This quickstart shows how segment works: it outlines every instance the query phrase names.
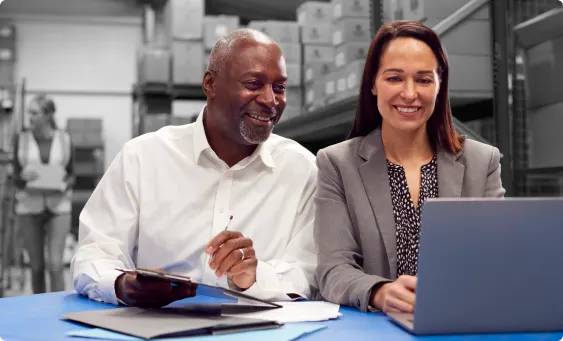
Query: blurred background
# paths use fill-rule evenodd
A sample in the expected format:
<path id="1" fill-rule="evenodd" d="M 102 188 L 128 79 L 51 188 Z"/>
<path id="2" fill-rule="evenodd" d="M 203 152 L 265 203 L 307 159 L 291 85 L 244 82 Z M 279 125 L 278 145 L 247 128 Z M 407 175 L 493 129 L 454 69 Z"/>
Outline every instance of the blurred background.
<path id="1" fill-rule="evenodd" d="M 76 182 L 73 195 L 72 226 L 65 245 L 66 290 L 73 289 L 68 270 L 77 235 L 79 213 L 106 168 L 127 140 L 165 126 L 192 123 L 205 101 L 201 83 L 209 52 L 218 38 L 236 28 L 248 26 L 265 32 L 281 45 L 288 65 L 289 87 L 287 94 L 288 107 L 274 132 L 298 141 L 313 152 L 344 139 L 352 122 L 363 65 L 371 38 L 381 24 L 393 20 L 418 20 L 433 28 L 441 37 L 450 61 L 450 100 L 457 130 L 464 135 L 499 147 L 502 154 L 502 178 L 508 196 L 562 196 L 563 190 L 563 86 L 563 6 L 559 0 L 334 0 L 330 1 L 276 0 L 4 0 L 0 6 L 0 297 L 30 294 L 29 265 L 18 220 L 14 213 L 14 187 L 11 168 L 13 136 L 28 125 L 27 106 L 34 95 L 45 93 L 55 101 L 57 124 L 69 132 L 74 143 Z"/>

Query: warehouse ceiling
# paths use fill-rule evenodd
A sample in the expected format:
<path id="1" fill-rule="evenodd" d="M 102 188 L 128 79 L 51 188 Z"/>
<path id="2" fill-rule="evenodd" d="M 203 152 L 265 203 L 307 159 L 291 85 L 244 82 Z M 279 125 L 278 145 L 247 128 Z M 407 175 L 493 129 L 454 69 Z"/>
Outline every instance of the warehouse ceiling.
<path id="1" fill-rule="evenodd" d="M 296 20 L 296 11 L 297 7 L 307 0 L 206 0 L 206 12 L 211 15 L 222 14 L 229 14 L 241 16 L 243 22 L 246 20 L 264 20 L 268 19 L 277 20 Z M 316 1 L 328 2 L 331 0 L 317 0 Z"/>
<path id="2" fill-rule="evenodd" d="M 42 15 L 65 16 L 84 16 L 107 17 L 140 17 L 142 12 L 140 7 L 137 3 L 137 0 L 3 0 L 0 6 L 0 15 L 7 16 L 14 14 L 19 15 Z"/>
<path id="3" fill-rule="evenodd" d="M 4 0 L 0 6 L 0 13 L 4 16 L 12 14 L 68 16 L 127 17 L 141 17 L 141 7 L 139 3 L 151 0 Z M 296 20 L 296 10 L 299 5 L 308 0 L 205 0 L 206 14 L 211 15 L 223 14 L 240 16 L 243 24 L 250 20 Z M 331 0 L 315 0 L 327 2 Z"/>

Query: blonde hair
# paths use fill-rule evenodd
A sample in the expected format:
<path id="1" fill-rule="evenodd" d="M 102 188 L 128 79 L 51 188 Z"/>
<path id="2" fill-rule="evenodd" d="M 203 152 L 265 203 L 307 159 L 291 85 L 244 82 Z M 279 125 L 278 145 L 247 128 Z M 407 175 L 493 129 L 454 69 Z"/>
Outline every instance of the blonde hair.
<path id="1" fill-rule="evenodd" d="M 37 103 L 37 104 L 44 115 L 50 115 L 49 119 L 49 123 L 50 123 L 53 129 L 57 129 L 56 119 L 55 121 L 54 115 L 56 111 L 56 107 L 54 101 L 49 97 L 45 94 L 39 94 L 34 96 L 31 103 Z"/>

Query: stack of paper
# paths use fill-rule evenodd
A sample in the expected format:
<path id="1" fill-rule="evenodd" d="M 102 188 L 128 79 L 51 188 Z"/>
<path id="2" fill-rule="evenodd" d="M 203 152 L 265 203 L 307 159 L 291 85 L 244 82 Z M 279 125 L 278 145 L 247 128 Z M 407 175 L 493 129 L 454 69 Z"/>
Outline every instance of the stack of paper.
<path id="1" fill-rule="evenodd" d="M 234 314 L 223 314 L 223 316 L 228 316 L 276 321 L 281 323 L 302 322 L 309 322 L 324 321 L 337 318 L 342 315 L 339 311 L 340 306 L 329 302 L 313 301 L 299 302 L 275 302 L 283 306 L 283 308 L 257 312 Z"/>

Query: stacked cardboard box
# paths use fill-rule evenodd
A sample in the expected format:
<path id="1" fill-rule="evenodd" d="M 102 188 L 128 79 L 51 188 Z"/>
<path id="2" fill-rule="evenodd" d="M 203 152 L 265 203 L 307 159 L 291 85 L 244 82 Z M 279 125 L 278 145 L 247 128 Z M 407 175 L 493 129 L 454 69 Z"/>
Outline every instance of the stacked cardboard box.
<path id="1" fill-rule="evenodd" d="M 9 22 L 0 22 L 0 86 L 12 87 L 14 83 L 14 74 L 15 52 L 15 26 Z"/>
<path id="2" fill-rule="evenodd" d="M 308 110 L 324 106 L 325 102 L 326 85 L 324 79 L 331 73 L 334 63 L 334 48 L 332 42 L 332 34 L 333 30 L 332 19 L 332 8 L 330 3 L 315 1 L 308 1 L 300 5 L 297 9 L 297 14 L 298 22 L 301 27 L 301 41 L 303 45 L 304 54 L 303 59 L 303 83 L 305 90 L 304 106 Z"/>
<path id="3" fill-rule="evenodd" d="M 221 16 L 204 16 L 204 37 L 203 41 L 204 45 L 203 58 L 208 56 L 218 40 L 233 31 L 240 27 L 240 18 L 236 16 L 219 15 Z M 200 66 L 206 67 L 207 61 L 201 60 Z M 200 78 L 198 82 L 202 82 Z"/>
<path id="4" fill-rule="evenodd" d="M 171 52 L 173 61 L 172 80 L 173 84 L 199 84 L 203 77 L 204 39 L 204 0 L 169 0 L 168 6 L 170 13 L 171 39 Z"/>
<path id="5" fill-rule="evenodd" d="M 74 159 L 73 166 L 76 179 L 73 190 L 72 205 L 72 232 L 76 234 L 78 227 L 78 218 L 82 209 L 104 173 L 104 157 L 103 126 L 102 119 L 96 118 L 69 118 L 66 123 L 66 129 L 71 137 L 73 145 L 73 151 Z"/>
<path id="6" fill-rule="evenodd" d="M 370 0 L 357 0 L 353 1 L 345 0 L 332 0 L 333 16 L 333 22 L 334 26 L 332 43 L 335 49 L 335 54 L 334 73 L 332 79 L 335 85 L 335 90 L 333 94 L 327 94 L 327 103 L 331 103 L 349 97 L 357 92 L 361 78 L 360 74 L 368 52 L 371 39 Z"/>
<path id="7" fill-rule="evenodd" d="M 282 50 L 286 63 L 286 70 L 288 79 L 286 93 L 286 101 L 287 105 L 282 118 L 284 121 L 300 114 L 303 104 L 302 77 L 301 68 L 302 62 L 299 25 L 294 21 L 282 21 L 269 20 L 265 21 L 250 21 L 247 27 L 263 32 L 277 42 Z"/>
<path id="8" fill-rule="evenodd" d="M 283 51 L 287 66 L 288 84 L 289 87 L 301 87 L 301 50 L 299 44 L 299 27 L 297 22 L 289 21 L 279 21 L 269 20 L 267 21 L 253 21 L 249 22 L 248 27 L 262 32 L 269 36 L 279 44 Z M 297 106 L 297 104 L 292 104 L 292 106 Z"/>

